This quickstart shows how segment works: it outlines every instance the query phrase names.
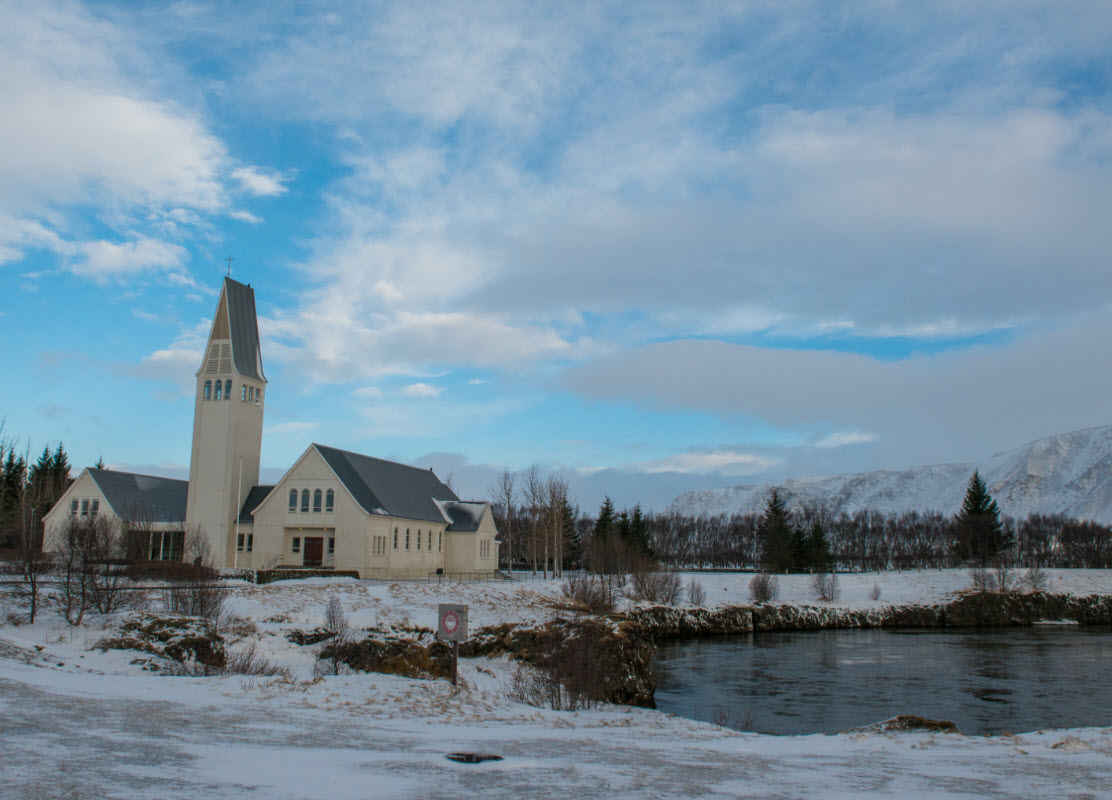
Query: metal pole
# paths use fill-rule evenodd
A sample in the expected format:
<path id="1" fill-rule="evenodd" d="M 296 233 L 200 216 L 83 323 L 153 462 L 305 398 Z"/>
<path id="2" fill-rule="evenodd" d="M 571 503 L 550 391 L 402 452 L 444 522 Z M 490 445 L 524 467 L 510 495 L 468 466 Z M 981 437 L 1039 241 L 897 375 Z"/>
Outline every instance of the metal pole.
<path id="1" fill-rule="evenodd" d="M 239 522 L 242 500 L 241 501 L 242 487 L 242 456 L 239 461 L 239 473 L 237 493 L 237 503 L 235 511 L 236 516 L 235 529 L 235 546 L 233 560 L 233 568 L 238 570 L 238 555 L 240 544 Z M 229 257 L 229 265 L 231 260 Z"/>

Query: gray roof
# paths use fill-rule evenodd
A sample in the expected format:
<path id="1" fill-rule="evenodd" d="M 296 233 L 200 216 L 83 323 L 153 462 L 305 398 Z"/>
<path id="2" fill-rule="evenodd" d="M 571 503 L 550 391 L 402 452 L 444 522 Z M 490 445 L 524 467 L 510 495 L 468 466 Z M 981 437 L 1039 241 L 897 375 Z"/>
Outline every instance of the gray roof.
<path id="1" fill-rule="evenodd" d="M 262 368 L 260 347 L 254 293 L 251 287 L 238 282 L 226 276 L 224 285 L 228 314 L 234 365 L 237 372 L 244 376 L 265 380 Z"/>
<path id="2" fill-rule="evenodd" d="M 483 514 L 488 504 L 484 502 L 472 501 L 449 501 L 438 504 L 450 522 L 447 531 L 472 532 L 477 531 L 482 519 Z"/>
<path id="3" fill-rule="evenodd" d="M 373 514 L 434 522 L 447 522 L 436 501 L 458 501 L 458 497 L 429 470 L 375 458 L 317 444 L 313 445 L 361 507 L 369 513 Z"/>
<path id="4" fill-rule="evenodd" d="M 257 508 L 269 494 L 273 489 L 274 485 L 255 485 L 249 490 L 239 514 L 238 521 L 242 523 L 253 523 L 253 510 Z"/>
<path id="5" fill-rule="evenodd" d="M 130 521 L 142 521 L 156 523 L 185 522 L 189 481 L 155 476 L 143 475 L 104 469 L 88 468 L 89 473 L 112 509 L 120 518 Z"/>

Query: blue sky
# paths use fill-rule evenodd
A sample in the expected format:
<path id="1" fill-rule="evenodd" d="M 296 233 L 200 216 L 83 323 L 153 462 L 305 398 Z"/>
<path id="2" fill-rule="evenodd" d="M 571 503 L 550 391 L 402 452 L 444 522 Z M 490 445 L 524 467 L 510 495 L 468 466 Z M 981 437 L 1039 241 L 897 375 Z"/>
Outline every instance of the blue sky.
<path id="1" fill-rule="evenodd" d="M 1112 176 L 1111 5 L 1100 3 L 256 3 L 0 3 L 0 318 L 4 429 L 37 450 L 63 440 L 74 461 L 181 475 L 188 469 L 194 375 L 229 253 L 234 277 L 255 286 L 269 384 L 263 450 L 264 476 L 277 477 L 312 440 L 438 468 L 468 496 L 482 496 L 500 468 L 561 470 L 588 510 L 607 492 L 621 505 L 663 506 L 679 491 L 803 475 L 975 459 L 1045 435 L 1108 422 Z"/>

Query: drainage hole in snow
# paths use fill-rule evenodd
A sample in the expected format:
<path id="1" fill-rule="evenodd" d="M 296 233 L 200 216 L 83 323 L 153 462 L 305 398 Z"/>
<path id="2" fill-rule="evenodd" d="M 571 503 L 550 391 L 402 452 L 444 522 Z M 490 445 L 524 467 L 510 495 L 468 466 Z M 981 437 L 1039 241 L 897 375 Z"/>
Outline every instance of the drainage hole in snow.
<path id="1" fill-rule="evenodd" d="M 498 761 L 503 760 L 502 756 L 490 754 L 471 753 L 463 752 L 450 753 L 446 757 L 447 759 L 458 763 L 475 764 L 490 761 Z"/>

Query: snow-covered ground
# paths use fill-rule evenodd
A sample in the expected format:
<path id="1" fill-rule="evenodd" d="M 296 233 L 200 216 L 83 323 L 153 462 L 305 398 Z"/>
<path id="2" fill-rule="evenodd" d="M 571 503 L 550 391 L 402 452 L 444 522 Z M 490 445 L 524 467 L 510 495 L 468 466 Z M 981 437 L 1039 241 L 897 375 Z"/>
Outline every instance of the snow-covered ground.
<path id="1" fill-rule="evenodd" d="M 365 674 L 311 679 L 315 648 L 291 645 L 281 634 L 290 628 L 319 626 L 328 596 L 339 596 L 354 626 L 434 626 L 438 602 L 465 602 L 471 606 L 471 626 L 542 620 L 558 614 L 559 582 L 450 586 L 322 580 L 235 587 L 231 613 L 256 625 L 239 625 L 266 656 L 293 669 L 295 681 L 247 677 L 199 678 L 167 677 L 144 671 L 131 652 L 92 649 L 120 620 L 93 616 L 74 630 L 49 613 L 34 625 L 0 625 L 0 798 L 279 798 L 458 797 L 479 792 L 490 797 L 663 797 L 690 796 L 801 797 L 1108 797 L 1112 779 L 1112 729 L 1082 729 L 990 738 L 935 734 L 853 734 L 777 737 L 739 733 L 648 710 L 613 707 L 572 713 L 543 710 L 509 701 L 505 690 L 514 666 L 503 658 L 466 660 L 461 667 L 464 685 Z M 943 602 L 970 583 L 962 572 L 842 575 L 842 606 L 870 606 L 873 583 L 881 587 L 880 602 Z M 745 602 L 750 575 L 699 574 L 711 605 Z M 1051 590 L 1112 594 L 1112 574 L 1096 571 L 1054 571 Z M 806 576 L 780 576 L 781 602 L 813 602 Z M 444 759 L 453 751 L 492 752 L 505 760 L 462 766 Z"/>

